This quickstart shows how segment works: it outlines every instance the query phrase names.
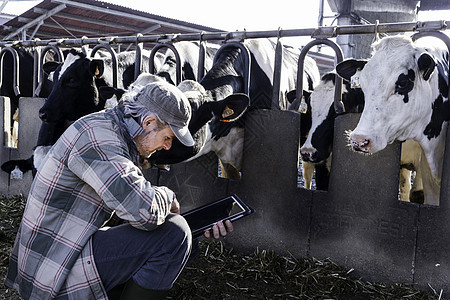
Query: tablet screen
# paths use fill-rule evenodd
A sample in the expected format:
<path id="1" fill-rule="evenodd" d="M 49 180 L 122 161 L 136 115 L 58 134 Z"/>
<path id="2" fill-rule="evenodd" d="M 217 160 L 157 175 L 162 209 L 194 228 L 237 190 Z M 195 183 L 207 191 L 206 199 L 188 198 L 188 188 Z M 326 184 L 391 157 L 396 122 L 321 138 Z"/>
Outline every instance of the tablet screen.
<path id="1" fill-rule="evenodd" d="M 182 214 L 184 218 L 185 218 L 191 229 L 193 237 L 196 237 L 203 234 L 204 231 L 211 229 L 212 226 L 219 221 L 229 220 L 234 221 L 253 212 L 253 210 L 240 200 L 236 195 L 233 195 L 197 208 Z"/>

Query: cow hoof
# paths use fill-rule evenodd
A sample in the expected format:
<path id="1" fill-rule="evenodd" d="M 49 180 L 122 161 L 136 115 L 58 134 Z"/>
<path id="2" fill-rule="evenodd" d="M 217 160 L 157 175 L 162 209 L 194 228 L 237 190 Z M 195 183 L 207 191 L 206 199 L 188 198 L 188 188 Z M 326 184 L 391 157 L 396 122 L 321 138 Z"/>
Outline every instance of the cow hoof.
<path id="1" fill-rule="evenodd" d="M 420 191 L 415 191 L 411 192 L 410 197 L 410 202 L 419 204 L 423 204 L 424 202 L 424 194 L 423 190 L 418 190 Z"/>

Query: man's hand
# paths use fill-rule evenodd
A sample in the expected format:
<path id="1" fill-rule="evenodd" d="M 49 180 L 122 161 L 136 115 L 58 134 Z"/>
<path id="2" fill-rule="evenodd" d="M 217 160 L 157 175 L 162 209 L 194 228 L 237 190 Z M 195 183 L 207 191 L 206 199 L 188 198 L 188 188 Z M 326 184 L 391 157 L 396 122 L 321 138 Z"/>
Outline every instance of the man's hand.
<path id="1" fill-rule="evenodd" d="M 233 230 L 233 226 L 231 222 L 232 221 L 226 220 L 224 225 L 222 221 L 217 222 L 212 228 L 212 235 L 215 239 L 219 239 L 222 236 L 226 236 L 228 232 L 232 232 Z M 205 231 L 204 235 L 206 238 L 210 238 L 211 236 L 211 232 L 209 231 Z"/>
<path id="2" fill-rule="evenodd" d="M 173 213 L 180 214 L 180 207 L 179 203 L 175 197 L 175 193 L 174 195 L 174 198 L 171 204 L 170 212 Z"/>

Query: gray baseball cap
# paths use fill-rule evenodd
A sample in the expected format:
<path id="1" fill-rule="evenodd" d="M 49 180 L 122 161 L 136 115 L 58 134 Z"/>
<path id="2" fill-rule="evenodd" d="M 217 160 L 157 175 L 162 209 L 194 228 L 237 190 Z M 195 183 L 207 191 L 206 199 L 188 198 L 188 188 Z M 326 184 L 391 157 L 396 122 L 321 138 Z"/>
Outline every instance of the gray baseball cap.
<path id="1" fill-rule="evenodd" d="M 149 111 L 157 114 L 160 119 L 168 124 L 180 142 L 187 146 L 194 146 L 194 141 L 189 131 L 188 126 L 191 116 L 191 107 L 187 98 L 177 87 L 165 81 L 154 82 L 142 88 L 134 98 L 150 110 Z"/>

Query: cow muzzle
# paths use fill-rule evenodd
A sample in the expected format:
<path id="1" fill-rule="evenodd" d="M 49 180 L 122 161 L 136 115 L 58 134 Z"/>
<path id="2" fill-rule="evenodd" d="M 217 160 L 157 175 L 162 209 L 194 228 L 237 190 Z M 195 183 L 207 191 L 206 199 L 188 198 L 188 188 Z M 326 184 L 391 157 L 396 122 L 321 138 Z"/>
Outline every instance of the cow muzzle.
<path id="1" fill-rule="evenodd" d="M 317 161 L 318 154 L 317 150 L 310 148 L 302 148 L 300 152 L 302 160 L 306 162 L 316 163 Z"/>
<path id="2" fill-rule="evenodd" d="M 349 136 L 349 141 L 351 148 L 355 151 L 366 153 L 371 153 L 373 144 L 371 139 L 363 135 L 353 135 L 353 134 Z"/>

